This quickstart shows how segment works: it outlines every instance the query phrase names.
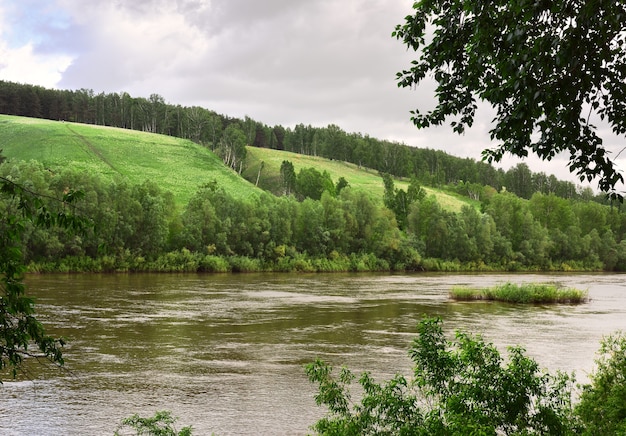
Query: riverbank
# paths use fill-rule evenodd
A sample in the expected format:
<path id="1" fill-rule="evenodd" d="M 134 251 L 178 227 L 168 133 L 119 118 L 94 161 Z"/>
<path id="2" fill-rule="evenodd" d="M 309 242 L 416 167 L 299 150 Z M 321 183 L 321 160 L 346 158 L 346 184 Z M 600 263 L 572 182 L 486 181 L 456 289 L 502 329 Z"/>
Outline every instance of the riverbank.
<path id="1" fill-rule="evenodd" d="M 528 272 L 540 273 L 553 272 L 605 272 L 597 265 L 586 265 L 580 262 L 563 262 L 538 266 L 525 266 L 516 261 L 494 264 L 487 264 L 483 262 L 464 262 L 418 257 L 396 262 L 390 262 L 371 253 L 355 253 L 344 255 L 334 252 L 327 257 L 316 257 L 300 253 L 289 253 L 276 252 L 275 259 L 265 259 L 243 256 L 223 256 L 195 252 L 184 249 L 169 252 L 151 259 L 125 251 L 116 255 L 104 255 L 93 258 L 89 256 L 69 256 L 52 261 L 30 262 L 27 267 L 29 273 L 79 273 L 83 272 L 108 273 L 124 272 L 205 273 L 288 272 L 324 273 L 347 272 L 436 272 L 469 273 Z"/>

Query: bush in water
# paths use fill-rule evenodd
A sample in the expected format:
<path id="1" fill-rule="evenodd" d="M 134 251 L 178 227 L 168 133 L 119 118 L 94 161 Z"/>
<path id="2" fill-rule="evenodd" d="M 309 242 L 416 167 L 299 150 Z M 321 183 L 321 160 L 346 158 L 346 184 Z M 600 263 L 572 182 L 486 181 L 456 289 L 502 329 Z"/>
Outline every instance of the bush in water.
<path id="1" fill-rule="evenodd" d="M 529 283 L 520 285 L 509 283 L 505 283 L 491 288 L 479 289 L 473 289 L 465 287 L 454 287 L 449 294 L 452 299 L 460 301 L 485 300 L 511 303 L 532 304 L 566 303 L 571 304 L 579 304 L 588 301 L 588 292 L 576 289 L 562 289 L 553 284 L 539 283 Z"/>
<path id="2" fill-rule="evenodd" d="M 143 418 L 136 414 L 127 418 L 124 418 L 118 428 L 114 433 L 115 436 L 133 435 L 166 436 L 192 436 L 192 426 L 183 427 L 178 433 L 173 424 L 176 422 L 177 418 L 172 417 L 170 411 L 157 411 L 153 417 Z"/>

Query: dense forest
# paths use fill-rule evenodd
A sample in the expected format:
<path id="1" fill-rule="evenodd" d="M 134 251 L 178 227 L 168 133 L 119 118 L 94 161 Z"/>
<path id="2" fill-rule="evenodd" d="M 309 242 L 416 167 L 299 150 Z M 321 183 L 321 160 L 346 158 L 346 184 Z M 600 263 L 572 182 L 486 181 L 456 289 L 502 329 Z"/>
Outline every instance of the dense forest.
<path id="1" fill-rule="evenodd" d="M 336 126 L 321 128 L 300 125 L 291 130 L 277 126 L 271 128 L 247 118 L 243 120 L 231 119 L 202 108 L 186 108 L 166 104 L 161 97 L 132 98 L 127 94 L 95 94 L 88 90 L 62 91 L 0 81 L 0 112 L 131 128 L 190 138 L 220 153 L 229 141 L 246 143 L 350 161 L 379 170 L 386 188 L 383 202 L 350 187 L 344 179 L 336 181 L 310 167 L 296 174 L 287 160 L 281 170 L 286 195 L 264 194 L 250 201 L 235 198 L 215 182 L 200 186 L 190 202 L 181 208 L 153 180 L 134 186 L 123 180 L 105 182 L 101 176 L 67 168 L 51 170 L 40 163 L 7 161 L 0 166 L 0 176 L 42 196 L 49 208 L 68 207 L 55 201 L 70 189 L 84 192 L 84 198 L 74 206 L 77 213 L 94 221 L 95 225 L 82 234 L 71 234 L 62 228 L 43 229 L 34 225 L 26 230 L 21 244 L 32 271 L 273 271 L 477 270 L 593 270 L 626 271 L 626 215 L 618 208 L 599 203 L 589 190 L 577 190 L 573 184 L 532 172 L 523 164 L 505 172 L 482 162 L 456 158 L 439 151 L 417 149 L 344 132 Z M 480 207 L 465 206 L 460 212 L 447 211 L 419 186 L 441 186 L 479 201 Z M 20 204 L 5 197 L 0 204 L 4 216 L 17 215 Z M 392 175 L 412 178 L 407 191 L 395 187 Z M 231 167 L 238 171 L 244 159 L 225 154 Z"/>
<path id="2" fill-rule="evenodd" d="M 618 210 L 595 202 L 560 198 L 553 194 L 535 193 L 528 201 L 509 192 L 493 193 L 482 200 L 482 211 L 466 205 L 459 214 L 444 210 L 433 197 L 426 195 L 413 183 L 407 192 L 388 183 L 384 202 L 378 201 L 365 192 L 345 187 L 339 191 L 323 191 L 320 200 L 263 194 L 251 201 L 236 199 L 214 182 L 201 186 L 183 210 L 178 210 L 171 196 L 151 180 L 133 187 L 124 182 L 104 182 L 102 177 L 68 168 L 53 172 L 36 162 L 6 162 L 0 165 L 0 176 L 18 183 L 39 194 L 52 210 L 59 207 L 58 201 L 69 188 L 81 190 L 85 196 L 75 206 L 75 213 L 91 218 L 95 224 L 82 234 L 69 233 L 61 228 L 44 229 L 35 225 L 26 229 L 22 242 L 31 269 L 37 271 L 206 271 L 212 272 L 273 270 L 278 271 L 469 270 L 626 270 L 626 215 Z M 0 205 L 4 216 L 19 214 L 20 203 L 5 198 Z"/>
<path id="3" fill-rule="evenodd" d="M 299 124 L 292 128 L 265 125 L 248 117 L 241 119 L 229 117 L 201 107 L 186 107 L 167 103 L 162 96 L 153 93 L 149 98 L 133 97 L 126 93 L 96 93 L 92 90 L 57 90 L 31 85 L 0 81 L 0 113 L 5 114 L 117 127 L 162 134 L 189 139 L 210 148 L 221 156 L 226 164 L 240 172 L 245 158 L 245 145 L 282 150 L 349 162 L 398 177 L 415 177 L 424 186 L 442 187 L 462 183 L 465 187 L 461 192 L 471 196 L 477 187 L 490 186 L 499 191 L 504 188 L 522 198 L 529 199 L 534 193 L 553 194 L 563 198 L 582 198 L 605 202 L 604 195 L 597 196 L 589 189 L 581 189 L 572 183 L 541 172 L 535 173 L 522 163 L 506 171 L 494 167 L 484 162 L 452 156 L 440 150 L 416 148 L 400 143 L 377 139 L 360 133 L 349 133 L 334 125 L 323 127 Z"/>

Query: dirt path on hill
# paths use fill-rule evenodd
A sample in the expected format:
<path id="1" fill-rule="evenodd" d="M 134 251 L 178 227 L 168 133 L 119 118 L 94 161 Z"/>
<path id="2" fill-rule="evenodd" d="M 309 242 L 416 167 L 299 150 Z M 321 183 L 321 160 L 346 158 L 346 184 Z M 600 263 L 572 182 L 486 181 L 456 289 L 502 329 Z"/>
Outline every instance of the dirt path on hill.
<path id="1" fill-rule="evenodd" d="M 103 162 L 116 172 L 120 173 L 115 167 L 88 139 L 71 128 L 71 126 L 66 124 L 67 129 L 75 136 L 86 146 L 88 150 L 96 156 Z"/>

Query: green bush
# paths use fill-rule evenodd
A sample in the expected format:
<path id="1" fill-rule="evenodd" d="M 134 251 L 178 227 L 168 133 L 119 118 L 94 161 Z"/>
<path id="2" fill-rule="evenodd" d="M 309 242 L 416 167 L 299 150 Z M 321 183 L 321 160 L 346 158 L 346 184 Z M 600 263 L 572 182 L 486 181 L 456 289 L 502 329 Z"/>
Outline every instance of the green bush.
<path id="1" fill-rule="evenodd" d="M 317 258 L 312 260 L 311 263 L 316 272 L 324 272 L 328 273 L 333 272 L 345 272 L 350 270 L 350 263 L 347 257 L 342 256 L 334 259 L 322 258 Z"/>
<path id="2" fill-rule="evenodd" d="M 222 273 L 230 272 L 230 266 L 228 262 L 223 258 L 219 256 L 211 255 L 205 255 L 201 260 L 198 268 L 199 272 Z"/>
<path id="3" fill-rule="evenodd" d="M 275 263 L 273 267 L 274 271 L 281 272 L 293 272 L 295 268 L 294 263 L 294 259 L 288 256 L 286 256 L 278 259 Z"/>
<path id="4" fill-rule="evenodd" d="M 232 272 L 259 272 L 263 270 L 261 263 L 259 259 L 252 259 L 248 257 L 242 256 L 232 256 L 227 259 L 230 266 Z"/>
<path id="5" fill-rule="evenodd" d="M 474 289 L 463 287 L 454 287 L 450 292 L 450 298 L 461 301 L 476 300 L 480 300 L 499 301 L 511 303 L 534 304 L 562 303 L 577 304 L 588 301 L 588 292 L 576 289 L 563 289 L 551 284 L 533 283 L 518 285 L 510 283 L 507 283 L 490 288 L 478 289 Z"/>
<path id="6" fill-rule="evenodd" d="M 170 411 L 159 411 L 155 413 L 154 417 L 144 418 L 136 414 L 127 418 L 124 418 L 118 428 L 114 433 L 115 436 L 132 435 L 161 436 L 192 436 L 192 426 L 183 427 L 179 432 L 175 429 L 174 424 L 177 418 L 172 417 Z"/>
<path id="7" fill-rule="evenodd" d="M 302 255 L 303 256 L 299 256 L 293 260 L 293 271 L 300 272 L 315 272 L 315 270 L 310 261 L 306 257 Z"/>
<path id="8" fill-rule="evenodd" d="M 455 342 L 446 341 L 439 319 L 424 319 L 418 326 L 419 334 L 410 350 L 410 355 L 415 364 L 413 380 L 397 375 L 383 384 L 377 384 L 367 372 L 358 379 L 363 392 L 360 403 L 352 403 L 350 384 L 356 377 L 344 367 L 337 378 L 332 375 L 332 368 L 320 359 L 306 366 L 306 371 L 310 381 L 319 384 L 319 391 L 315 398 L 317 404 L 328 407 L 328 414 L 312 427 L 318 434 L 331 435 L 482 435 L 508 434 L 531 435 L 564 435 L 577 433 L 581 430 L 572 408 L 572 377 L 562 373 L 553 376 L 539 370 L 538 363 L 524 355 L 524 350 L 518 347 L 510 348 L 508 361 L 504 364 L 499 352 L 492 344 L 486 344 L 480 336 L 474 337 L 457 331 Z"/>
<path id="9" fill-rule="evenodd" d="M 623 332 L 607 337 L 602 341 L 598 359 L 596 361 L 597 368 L 590 378 L 591 384 L 583 385 L 579 403 L 575 409 L 585 426 L 585 435 L 626 435 L 626 337 Z"/>

